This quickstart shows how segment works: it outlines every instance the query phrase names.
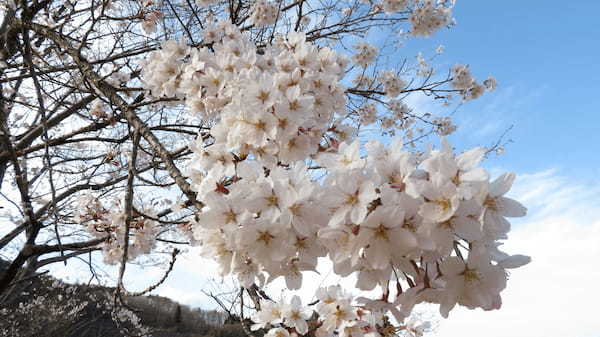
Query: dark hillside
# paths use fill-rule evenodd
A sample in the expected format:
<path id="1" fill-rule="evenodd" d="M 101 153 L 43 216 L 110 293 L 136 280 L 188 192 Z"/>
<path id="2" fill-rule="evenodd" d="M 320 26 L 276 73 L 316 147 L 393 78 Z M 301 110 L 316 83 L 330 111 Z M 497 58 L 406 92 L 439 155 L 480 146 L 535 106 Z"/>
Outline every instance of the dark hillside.
<path id="1" fill-rule="evenodd" d="M 128 308 L 122 307 L 113 311 L 113 289 L 99 286 L 77 285 L 67 284 L 49 276 L 41 275 L 33 279 L 22 294 L 9 304 L 0 305 L 0 337 L 109 337 L 132 336 L 176 337 L 244 337 L 245 335 L 239 323 L 226 323 L 227 315 L 217 311 L 208 311 L 193 309 L 164 297 L 156 296 L 129 297 L 126 301 Z M 8 264 L 4 261 L 0 260 L 0 275 Z"/>

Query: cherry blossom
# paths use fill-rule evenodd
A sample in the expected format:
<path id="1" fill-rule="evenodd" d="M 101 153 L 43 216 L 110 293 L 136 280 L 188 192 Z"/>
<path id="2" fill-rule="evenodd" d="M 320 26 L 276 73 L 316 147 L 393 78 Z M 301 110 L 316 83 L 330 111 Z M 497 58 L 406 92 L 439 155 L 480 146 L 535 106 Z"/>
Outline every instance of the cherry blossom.
<path id="1" fill-rule="evenodd" d="M 356 275 L 356 289 L 378 293 L 374 297 L 357 299 L 337 286 L 317 290 L 315 304 L 305 308 L 297 295 L 288 302 L 261 299 L 261 309 L 252 315 L 253 330 L 268 329 L 267 336 L 280 337 L 309 334 L 309 320 L 317 320 L 316 336 L 379 336 L 384 334 L 384 317 L 393 316 L 401 325 L 417 303 L 436 303 L 445 317 L 456 304 L 488 310 L 499 308 L 507 277 L 506 268 L 516 268 L 530 262 L 524 255 L 510 255 L 498 249 L 511 228 L 505 217 L 525 216 L 526 209 L 517 202 L 505 197 L 515 177 L 509 172 L 491 182 L 485 169 L 479 166 L 487 150 L 479 147 L 457 154 L 443 137 L 440 148 L 417 152 L 402 140 L 413 133 L 417 119 L 429 121 L 435 133 L 444 136 L 457 129 L 448 116 L 418 115 L 403 98 L 410 85 L 403 71 L 390 70 L 367 72 L 379 54 L 378 48 L 362 40 L 354 45 L 353 89 L 344 86 L 350 59 L 330 47 L 313 43 L 301 30 L 278 35 L 274 30 L 272 41 L 259 47 L 249 39 L 252 34 L 224 20 L 206 25 L 201 35 L 211 44 L 191 47 L 177 41 L 166 41 L 142 63 L 141 81 L 152 97 L 185 107 L 191 116 L 210 126 L 210 132 L 200 131 L 188 148 L 191 153 L 185 172 L 200 207 L 190 222 L 190 235 L 202 255 L 217 262 L 221 276 L 233 274 L 244 288 L 262 287 L 281 277 L 290 291 L 302 288 L 307 273 L 316 272 L 320 257 L 332 261 L 333 273 L 341 277 Z M 452 2 L 386 0 L 373 9 L 390 14 L 408 10 L 412 35 L 426 36 L 451 23 Z M 118 262 L 123 253 L 124 214 L 121 206 L 110 209 L 88 195 L 78 219 L 94 235 L 108 231 L 112 240 L 105 245 L 106 261 Z M 474 99 L 497 86 L 492 77 L 478 84 L 467 65 L 453 66 L 446 84 L 464 100 Z M 155 243 L 156 223 L 140 220 L 131 227 L 130 259 L 150 251 Z M 280 14 L 277 3 L 260 0 L 249 9 L 249 22 L 258 29 L 274 24 Z M 402 131 L 405 135 L 392 138 L 389 142 L 370 140 L 363 147 L 358 133 L 377 122 L 391 134 Z M 413 74 L 426 77 L 433 76 L 433 69 L 420 54 Z M 410 321 L 403 326 L 413 336 L 420 336 L 428 325 Z M 107 118 L 103 102 L 95 101 L 90 112 L 98 118 Z M 348 92 L 357 92 L 365 101 L 348 101 Z M 381 100 L 366 99 L 378 92 Z"/>

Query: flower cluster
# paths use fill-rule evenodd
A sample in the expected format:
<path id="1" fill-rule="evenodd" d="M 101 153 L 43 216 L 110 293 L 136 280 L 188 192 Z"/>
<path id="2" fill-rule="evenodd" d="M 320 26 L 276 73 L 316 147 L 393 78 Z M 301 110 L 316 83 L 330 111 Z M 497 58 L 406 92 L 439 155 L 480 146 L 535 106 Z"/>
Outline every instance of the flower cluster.
<path id="1" fill-rule="evenodd" d="M 316 307 L 323 336 L 337 333 L 341 335 L 381 334 L 383 314 L 393 314 L 399 322 L 409 315 L 414 305 L 423 302 L 438 303 L 444 317 L 457 303 L 471 308 L 498 309 L 507 276 L 506 270 L 528 263 L 527 257 L 508 255 L 497 249 L 511 228 L 505 217 L 525 216 L 525 210 L 517 201 L 504 197 L 515 176 L 507 173 L 490 182 L 487 171 L 477 166 L 485 154 L 485 148 L 476 148 L 457 155 L 444 140 L 440 149 L 417 154 L 406 151 L 399 137 L 388 147 L 376 141 L 368 142 L 365 156 L 358 140 L 353 140 L 355 130 L 342 122 L 349 114 L 345 105 L 344 89 L 339 83 L 347 65 L 347 60 L 330 49 L 309 44 L 303 33 L 293 32 L 258 50 L 235 26 L 222 22 L 203 31 L 212 48 L 191 49 L 175 42 L 167 42 L 146 61 L 142 74 L 146 87 L 156 96 L 167 96 L 185 102 L 193 114 L 211 126 L 210 132 L 198 137 L 190 146 L 192 153 L 187 172 L 198 200 L 204 205 L 193 221 L 191 230 L 203 256 L 217 260 L 222 275 L 234 274 L 243 286 L 264 285 L 279 277 L 284 278 L 289 289 L 300 289 L 306 271 L 316 271 L 318 257 L 329 257 L 338 276 L 356 275 L 358 290 L 382 289 L 379 299 L 353 299 L 337 294 L 333 300 L 323 295 Z M 265 303 L 255 318 L 256 327 L 274 326 L 269 335 L 281 337 L 291 332 L 306 334 L 308 316 L 297 298 L 289 304 Z M 410 124 L 410 108 L 400 101 L 393 100 L 388 103 L 395 119 L 386 121 L 386 125 Z M 393 72 L 385 72 L 380 79 L 389 97 L 396 97 L 405 85 Z M 377 49 L 365 43 L 356 46 L 359 52 L 352 58 L 357 65 L 365 67 L 376 58 Z M 461 68 L 457 68 L 452 84 L 456 89 L 471 92 L 476 82 Z M 364 125 L 377 121 L 377 105 L 363 104 L 358 113 Z M 438 119 L 439 134 L 448 134 L 454 127 L 448 119 Z M 419 8 L 434 6 L 425 0 Z"/>
<path id="2" fill-rule="evenodd" d="M 360 89 L 370 89 L 376 86 L 378 81 L 374 78 L 368 75 L 363 73 L 358 73 L 354 78 L 352 82 L 355 88 Z"/>
<path id="3" fill-rule="evenodd" d="M 496 88 L 496 80 L 491 76 L 483 82 L 483 84 L 478 83 L 472 76 L 469 69 L 466 65 L 455 65 L 452 69 L 453 78 L 451 84 L 454 88 L 460 90 L 464 100 L 470 100 L 478 98 L 486 91 L 490 91 Z"/>
<path id="4" fill-rule="evenodd" d="M 251 20 L 256 27 L 262 27 L 274 24 L 276 22 L 279 11 L 278 7 L 275 3 L 264 0 L 258 0 L 253 4 L 252 11 Z"/>
<path id="5" fill-rule="evenodd" d="M 415 121 L 414 116 L 411 114 L 412 110 L 405 103 L 400 100 L 392 99 L 387 102 L 386 106 L 392 114 L 383 116 L 380 119 L 381 128 L 387 132 L 391 135 L 395 135 L 397 130 L 403 130 L 408 134 L 412 131 L 411 128 Z"/>
<path id="6" fill-rule="evenodd" d="M 344 87 L 337 83 L 347 64 L 347 60 L 328 48 L 319 48 L 306 42 L 304 34 L 292 32 L 260 53 L 232 24 L 223 23 L 212 31 L 218 41 L 212 46 L 214 53 L 206 48 L 189 50 L 174 42 L 165 43 L 162 49 L 152 54 L 143 71 L 145 83 L 155 96 L 165 95 L 184 98 L 186 104 L 199 118 L 215 123 L 210 132 L 215 142 L 205 145 L 200 137 L 193 147 L 197 169 L 219 171 L 220 167 L 230 168 L 223 173 L 230 175 L 233 159 L 250 155 L 272 164 L 293 162 L 304 159 L 318 151 L 321 139 L 326 132 L 337 133 L 343 132 L 347 127 L 337 121 L 345 108 Z"/>
<path id="7" fill-rule="evenodd" d="M 90 115 L 91 115 L 98 118 L 107 118 L 110 116 L 107 112 L 107 108 L 103 101 L 99 99 L 95 99 L 91 104 L 89 111 Z"/>
<path id="8" fill-rule="evenodd" d="M 211 176 L 206 177 L 198 187 L 201 198 L 207 207 L 198 215 L 194 230 L 195 238 L 202 243 L 201 251 L 204 256 L 217 259 L 221 267 L 222 274 L 235 273 L 242 285 L 249 286 L 258 280 L 264 282 L 264 272 L 268 270 L 269 280 L 283 275 L 289 289 L 299 289 L 302 282 L 302 271 L 315 269 L 317 265 L 317 258 L 327 254 L 324 248 L 317 240 L 318 225 L 326 215 L 325 209 L 316 203 L 315 196 L 320 190 L 318 183 L 312 181 L 304 165 L 298 164 L 290 170 L 279 167 L 270 170 L 269 175 L 265 176 L 263 168 L 255 162 L 244 162 L 235 165 L 235 177 L 230 183 L 218 180 Z"/>
<path id="9" fill-rule="evenodd" d="M 365 68 L 374 61 L 378 54 L 377 48 L 366 42 L 361 42 L 354 46 L 357 51 L 352 58 L 353 62 L 359 66 Z"/>
<path id="10" fill-rule="evenodd" d="M 85 225 L 88 233 L 94 237 L 99 238 L 109 237 L 102 245 L 102 250 L 104 257 L 104 262 L 108 264 L 116 264 L 121 262 L 122 260 L 125 243 L 125 234 L 126 228 L 125 224 L 126 216 L 123 208 L 118 200 L 115 200 L 110 207 L 106 207 L 96 198 L 90 194 L 84 194 L 78 198 L 78 212 L 74 218 L 75 222 Z M 132 260 L 141 255 L 150 253 L 155 246 L 158 229 L 157 224 L 153 221 L 136 216 L 130 223 L 130 228 L 128 248 L 128 260 Z M 151 214 L 150 209 L 146 214 Z"/>
<path id="11" fill-rule="evenodd" d="M 152 10 L 154 11 L 150 11 L 144 15 L 144 17 L 143 21 L 141 25 L 142 30 L 147 34 L 151 34 L 155 32 L 156 32 L 156 27 L 158 23 L 161 18 L 161 12 L 156 10 Z"/>
<path id="12" fill-rule="evenodd" d="M 377 120 L 377 105 L 373 103 L 368 103 L 361 106 L 358 111 L 360 117 L 360 121 L 362 125 L 367 125 L 375 123 Z"/>
<path id="13" fill-rule="evenodd" d="M 457 127 L 457 126 L 453 124 L 451 118 L 447 117 L 438 117 L 434 119 L 433 118 L 433 122 L 437 127 L 436 131 L 438 135 L 442 136 L 446 136 L 456 131 Z"/>
<path id="14" fill-rule="evenodd" d="M 403 326 L 394 327 L 386 317 L 386 312 L 391 311 L 396 317 L 403 318 L 403 313 L 384 301 L 371 301 L 363 297 L 356 298 L 344 291 L 338 284 L 317 289 L 315 296 L 317 300 L 313 307 L 303 306 L 298 296 L 293 296 L 289 304 L 285 301 L 277 302 L 266 300 L 261 300 L 261 309 L 253 315 L 252 320 L 256 323 L 252 326 L 253 330 L 268 328 L 267 337 L 285 337 L 305 335 L 310 331 L 316 336 L 321 337 L 336 335 L 347 337 L 373 337 L 388 335 L 392 331 L 405 336 L 422 336 L 424 332 L 430 331 L 430 322 L 424 322 L 413 316 L 409 317 Z"/>
<path id="15" fill-rule="evenodd" d="M 392 71 L 383 71 L 379 78 L 380 82 L 384 85 L 384 91 L 387 97 L 394 98 L 398 96 L 407 85 L 407 83 L 398 77 L 396 73 Z"/>
<path id="16" fill-rule="evenodd" d="M 391 14 L 399 12 L 406 9 L 408 5 L 408 0 L 383 0 L 381 4 L 385 13 L 387 14 Z"/>
<path id="17" fill-rule="evenodd" d="M 229 172 L 233 177 L 227 181 L 208 176 L 199 185 L 199 197 L 206 205 L 194 226 L 195 238 L 202 243 L 202 255 L 217 259 L 223 274 L 234 273 L 243 285 L 248 286 L 256 282 L 262 284 L 283 276 L 289 289 L 299 289 L 302 284 L 303 271 L 316 270 L 317 257 L 328 255 L 333 262 L 335 273 L 341 276 L 357 275 L 357 289 L 372 290 L 378 286 L 388 294 L 391 283 L 407 283 L 409 288 L 388 303 L 408 314 L 415 303 L 426 302 L 439 303 L 442 314 L 446 316 L 451 308 L 458 303 L 471 308 L 496 309 L 500 304 L 500 291 L 504 289 L 507 274 L 504 269 L 516 265 L 503 262 L 517 260 L 516 267 L 528 261 L 517 257 L 511 257 L 498 250 L 499 240 L 506 239 L 510 226 L 505 217 L 523 216 L 526 210 L 515 201 L 503 196 L 511 186 L 514 175 L 506 174 L 491 182 L 485 170 L 477 167 L 485 152 L 484 148 L 477 148 L 456 156 L 448 144 L 421 157 L 402 150 L 402 144 L 397 140 L 388 148 L 374 140 L 367 145 L 368 156 L 361 159 L 359 142 L 341 143 L 336 152 L 321 153 L 316 159 L 329 173 L 324 180 L 315 180 L 303 163 L 285 167 L 278 166 L 266 172 L 258 162 L 247 160 L 231 164 Z M 404 281 L 393 275 L 404 275 Z"/>
<path id="18" fill-rule="evenodd" d="M 452 19 L 451 8 L 439 3 L 438 1 L 430 0 L 418 0 L 410 15 L 409 20 L 412 26 L 411 34 L 417 36 L 429 36 L 437 30 L 450 23 Z"/>

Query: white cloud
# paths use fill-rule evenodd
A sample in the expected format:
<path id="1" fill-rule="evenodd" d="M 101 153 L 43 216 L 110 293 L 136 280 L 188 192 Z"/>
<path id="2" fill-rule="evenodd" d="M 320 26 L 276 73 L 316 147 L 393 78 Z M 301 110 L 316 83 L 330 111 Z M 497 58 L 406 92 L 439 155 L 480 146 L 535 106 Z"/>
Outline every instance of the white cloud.
<path id="1" fill-rule="evenodd" d="M 157 295 L 163 296 L 171 299 L 179 303 L 194 307 L 201 307 L 205 309 L 208 307 L 214 307 L 211 305 L 209 305 L 207 296 L 201 292 L 196 289 L 196 291 L 189 291 L 189 289 L 183 289 L 180 287 L 176 287 L 172 285 L 166 285 L 161 287 L 160 291 L 156 292 Z"/>
<path id="2" fill-rule="evenodd" d="M 442 337 L 458 336 L 513 337 L 600 337 L 600 323 L 597 306 L 600 300 L 600 189 L 574 183 L 573 179 L 562 178 L 554 169 L 533 174 L 523 175 L 511 194 L 530 208 L 530 215 L 514 227 L 505 246 L 508 252 L 532 255 L 532 263 L 522 268 L 513 271 L 503 296 L 503 307 L 499 311 L 487 312 L 462 309 L 453 311 L 448 320 L 442 321 L 436 335 Z"/>
<path id="3" fill-rule="evenodd" d="M 547 89 L 544 85 L 534 88 L 525 88 L 519 85 L 501 84 L 498 89 L 476 100 L 467 102 L 459 108 L 454 116 L 455 124 L 459 126 L 457 132 L 452 135 L 452 139 L 458 144 L 464 144 L 470 147 L 474 144 L 489 146 L 493 144 L 502 134 L 515 124 L 516 128 L 506 134 L 504 140 L 509 140 L 516 130 L 522 128 L 538 111 L 532 111 L 532 107 L 539 103 Z"/>
<path id="4" fill-rule="evenodd" d="M 212 309 L 216 307 L 216 303 L 209 297 L 203 293 L 203 290 L 209 292 L 216 292 L 225 291 L 229 286 L 225 283 L 219 287 L 220 279 L 218 276 L 218 268 L 215 262 L 201 257 L 197 247 L 191 247 L 188 251 L 180 255 L 177 260 L 173 270 L 165 282 L 152 293 L 167 297 L 184 304 L 194 307 L 200 307 L 204 309 Z"/>

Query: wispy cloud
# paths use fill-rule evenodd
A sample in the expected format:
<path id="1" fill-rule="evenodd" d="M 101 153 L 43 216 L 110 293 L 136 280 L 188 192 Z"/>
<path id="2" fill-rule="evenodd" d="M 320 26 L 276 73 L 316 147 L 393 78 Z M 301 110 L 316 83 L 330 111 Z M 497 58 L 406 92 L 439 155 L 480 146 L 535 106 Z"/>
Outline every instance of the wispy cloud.
<path id="1" fill-rule="evenodd" d="M 527 116 L 543 113 L 544 112 L 539 110 L 535 112 L 531 111 L 533 106 L 538 106 L 537 101 L 547 89 L 544 85 L 534 89 L 529 88 L 525 89 L 517 85 L 510 85 L 502 86 L 502 83 L 499 88 L 494 91 L 475 101 L 467 102 L 458 109 L 456 116 L 456 122 L 459 128 L 456 134 L 457 138 L 464 139 L 470 143 L 475 143 L 486 144 L 493 141 L 512 125 L 516 123 L 516 127 L 519 127 L 523 122 L 527 120 Z"/>

